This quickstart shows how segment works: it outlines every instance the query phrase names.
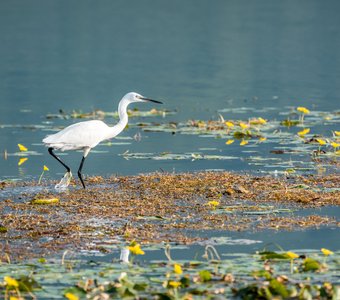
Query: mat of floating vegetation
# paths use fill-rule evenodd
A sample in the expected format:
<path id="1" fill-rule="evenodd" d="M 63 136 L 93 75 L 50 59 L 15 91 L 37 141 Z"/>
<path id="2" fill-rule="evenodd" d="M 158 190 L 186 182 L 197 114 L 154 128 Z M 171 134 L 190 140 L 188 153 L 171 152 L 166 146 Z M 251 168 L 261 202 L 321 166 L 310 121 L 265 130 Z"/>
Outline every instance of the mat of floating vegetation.
<path id="1" fill-rule="evenodd" d="M 54 182 L 42 188 L 36 182 L 14 183 L 3 182 L 0 186 L 3 195 L 0 200 L 0 230 L 2 253 L 10 253 L 13 259 L 27 255 L 45 255 L 65 249 L 99 249 L 105 251 L 105 241 L 120 243 L 134 239 L 142 243 L 176 242 L 184 244 L 193 243 L 203 238 L 194 232 L 209 230 L 238 231 L 244 230 L 253 231 L 268 229 L 279 230 L 293 230 L 311 227 L 326 226 L 339 226 L 339 221 L 335 218 L 319 215 L 315 213 L 301 215 L 297 212 L 304 207 L 316 207 L 340 204 L 340 192 L 338 175 L 279 178 L 242 175 L 225 172 L 203 172 L 199 173 L 174 174 L 158 173 L 137 176 L 105 178 L 99 177 L 91 177 L 87 179 L 88 189 L 84 190 L 73 182 L 67 192 L 57 193 L 53 190 Z"/>

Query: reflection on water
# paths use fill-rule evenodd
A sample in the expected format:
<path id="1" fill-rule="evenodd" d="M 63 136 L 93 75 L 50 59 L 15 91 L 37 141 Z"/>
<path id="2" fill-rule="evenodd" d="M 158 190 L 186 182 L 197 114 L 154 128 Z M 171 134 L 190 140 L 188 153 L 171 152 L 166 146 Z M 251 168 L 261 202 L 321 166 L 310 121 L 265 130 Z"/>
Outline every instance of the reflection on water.
<path id="1" fill-rule="evenodd" d="M 124 248 L 122 250 L 121 248 L 120 255 L 120 261 L 123 263 L 129 263 L 129 257 L 130 251 L 128 249 Z"/>

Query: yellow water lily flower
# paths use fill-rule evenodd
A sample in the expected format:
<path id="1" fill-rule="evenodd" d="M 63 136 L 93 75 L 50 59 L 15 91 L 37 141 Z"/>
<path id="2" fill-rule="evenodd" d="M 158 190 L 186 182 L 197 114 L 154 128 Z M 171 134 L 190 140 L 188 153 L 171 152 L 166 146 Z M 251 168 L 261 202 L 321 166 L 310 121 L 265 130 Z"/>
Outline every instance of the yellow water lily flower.
<path id="1" fill-rule="evenodd" d="M 243 146 L 248 144 L 248 141 L 247 140 L 243 140 L 240 142 L 240 146 Z"/>
<path id="2" fill-rule="evenodd" d="M 28 160 L 28 158 L 26 157 L 22 157 L 24 158 L 20 158 L 18 164 L 18 166 L 20 166 Z"/>
<path id="3" fill-rule="evenodd" d="M 250 126 L 249 125 L 243 122 L 240 122 L 239 125 L 242 129 L 246 129 Z"/>
<path id="4" fill-rule="evenodd" d="M 174 266 L 174 271 L 175 273 L 180 275 L 181 274 L 183 273 L 182 269 L 180 264 L 175 263 Z"/>
<path id="5" fill-rule="evenodd" d="M 69 300 L 79 300 L 79 297 L 76 295 L 72 293 L 68 292 L 66 294 L 65 292 L 65 296 L 64 294 L 65 298 L 67 298 Z"/>
<path id="6" fill-rule="evenodd" d="M 177 288 L 181 285 L 181 282 L 175 281 L 169 281 L 168 284 L 170 287 Z"/>
<path id="7" fill-rule="evenodd" d="M 143 255 L 146 253 L 140 248 L 140 244 L 136 244 L 133 246 L 129 246 L 127 247 L 130 252 L 135 255 Z"/>
<path id="8" fill-rule="evenodd" d="M 332 147 L 336 148 L 340 147 L 340 144 L 335 142 L 332 142 L 331 145 Z"/>
<path id="9" fill-rule="evenodd" d="M 28 150 L 24 145 L 20 144 L 18 144 L 19 150 L 22 152 L 28 151 Z"/>
<path id="10" fill-rule="evenodd" d="M 340 131 L 334 131 L 334 133 L 336 136 L 340 136 Z"/>
<path id="11" fill-rule="evenodd" d="M 326 145 L 326 141 L 322 139 L 316 139 L 317 142 L 321 145 Z"/>
<path id="12" fill-rule="evenodd" d="M 300 137 L 303 137 L 304 136 L 310 132 L 310 128 L 306 128 L 302 130 L 297 133 Z"/>
<path id="13" fill-rule="evenodd" d="M 266 120 L 260 117 L 258 119 L 258 123 L 262 124 L 266 124 L 268 122 Z"/>
<path id="14" fill-rule="evenodd" d="M 261 117 L 257 118 L 254 118 L 250 120 L 249 119 L 249 124 L 252 125 L 263 125 L 267 123 L 267 120 L 266 120 Z"/>
<path id="15" fill-rule="evenodd" d="M 289 168 L 284 171 L 288 174 L 292 174 L 296 172 L 293 168 Z"/>
<path id="16" fill-rule="evenodd" d="M 49 169 L 45 164 L 43 167 L 43 170 L 39 178 L 38 183 L 39 184 L 40 184 L 45 171 L 49 171 Z"/>
<path id="17" fill-rule="evenodd" d="M 206 126 L 206 123 L 205 122 L 200 120 L 200 121 L 197 122 L 197 127 L 202 128 Z"/>
<path id="18" fill-rule="evenodd" d="M 293 252 L 289 251 L 285 253 L 287 254 L 286 255 L 291 259 L 295 259 L 299 257 L 299 255 Z"/>
<path id="19" fill-rule="evenodd" d="M 295 259 L 299 257 L 299 255 L 293 252 L 289 251 L 285 253 L 290 259 L 290 271 L 292 275 L 294 270 L 293 268 L 294 260 Z"/>
<path id="20" fill-rule="evenodd" d="M 326 256 L 333 255 L 334 253 L 334 252 L 330 250 L 325 248 L 321 248 L 321 252 Z"/>
<path id="21" fill-rule="evenodd" d="M 310 112 L 310 110 L 305 107 L 297 107 L 297 111 L 298 111 L 304 114 L 309 114 Z"/>
<path id="22" fill-rule="evenodd" d="M 5 276 L 4 279 L 5 282 L 7 286 L 17 288 L 19 287 L 19 284 L 17 280 L 9 276 Z"/>
<path id="23" fill-rule="evenodd" d="M 214 200 L 210 201 L 206 204 L 213 207 L 214 208 L 216 208 L 220 203 L 218 201 Z"/>
<path id="24" fill-rule="evenodd" d="M 259 140 L 261 142 L 266 141 L 268 139 L 265 137 L 260 137 Z"/>
<path id="25" fill-rule="evenodd" d="M 232 127 L 234 127 L 234 123 L 230 121 L 226 121 L 225 124 L 226 125 L 231 128 Z"/>
<path id="26" fill-rule="evenodd" d="M 228 145 L 232 144 L 233 142 L 234 144 L 234 140 L 232 139 L 228 140 L 227 140 L 225 144 Z"/>

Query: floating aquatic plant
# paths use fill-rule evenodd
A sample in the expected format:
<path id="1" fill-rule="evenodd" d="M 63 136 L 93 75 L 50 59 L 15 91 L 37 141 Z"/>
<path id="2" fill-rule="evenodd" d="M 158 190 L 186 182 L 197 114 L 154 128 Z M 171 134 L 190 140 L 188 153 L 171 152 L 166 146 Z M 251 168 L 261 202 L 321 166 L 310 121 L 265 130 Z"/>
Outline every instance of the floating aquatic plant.
<path id="1" fill-rule="evenodd" d="M 325 248 L 321 248 L 321 252 L 326 256 L 333 255 L 334 253 L 334 252 L 330 250 Z"/>
<path id="2" fill-rule="evenodd" d="M 4 281 L 6 285 L 7 288 L 18 288 L 19 286 L 19 284 L 17 280 L 9 276 L 4 276 Z"/>
<path id="3" fill-rule="evenodd" d="M 49 171 L 49 169 L 45 164 L 43 167 L 43 170 L 39 178 L 38 183 L 39 185 L 41 182 L 41 180 L 43 176 L 45 171 Z"/>
<path id="4" fill-rule="evenodd" d="M 76 295 L 70 292 L 66 292 L 64 295 L 66 299 L 71 300 L 79 300 L 79 297 Z"/>
<path id="5" fill-rule="evenodd" d="M 243 122 L 239 122 L 239 126 L 244 130 L 249 128 L 249 124 L 247 124 Z"/>
<path id="6" fill-rule="evenodd" d="M 231 121 L 227 121 L 226 120 L 225 125 L 227 125 L 228 128 L 233 128 L 234 127 L 234 123 Z"/>
<path id="7" fill-rule="evenodd" d="M 131 242 L 129 246 L 127 248 L 132 254 L 137 255 L 143 255 L 146 253 L 141 249 L 140 244 L 139 244 L 134 241 L 132 242 Z"/>
<path id="8" fill-rule="evenodd" d="M 304 116 L 307 114 L 310 114 L 310 110 L 304 107 L 297 107 L 297 111 L 301 112 L 300 121 L 302 124 L 304 120 Z"/>
<path id="9" fill-rule="evenodd" d="M 286 116 L 283 120 L 272 119 L 262 116 L 252 116 L 242 119 L 230 119 L 230 113 L 261 114 L 268 111 L 273 115 L 277 108 L 267 108 L 261 109 L 249 107 L 237 109 L 225 109 L 219 110 L 219 116 L 217 120 L 191 120 L 180 122 L 156 122 L 140 121 L 134 124 L 130 123 L 130 128 L 137 127 L 146 132 L 160 132 L 187 135 L 195 135 L 199 138 L 209 138 L 224 139 L 229 146 L 232 140 L 239 139 L 243 145 L 242 140 L 247 140 L 252 149 L 241 150 L 236 158 L 246 162 L 250 161 L 248 153 L 260 153 L 264 160 L 255 164 L 264 167 L 260 171 L 264 173 L 270 173 L 277 172 L 283 175 L 288 164 L 293 164 L 288 168 L 295 169 L 296 174 L 318 172 L 321 161 L 327 173 L 335 169 L 338 164 L 336 160 L 339 153 L 338 147 L 333 147 L 331 143 L 339 144 L 334 125 L 339 122 L 340 116 L 338 112 L 311 111 L 305 107 L 294 108 L 290 111 L 280 111 L 279 115 Z M 149 159 L 185 159 L 186 153 L 176 153 L 179 155 L 165 155 L 161 158 L 156 152 L 154 158 L 149 158 L 148 153 L 142 155 L 133 155 L 128 158 Z M 265 157 L 270 159 L 268 153 L 273 153 L 280 150 L 283 155 L 280 159 L 280 163 L 266 163 Z M 191 151 L 193 161 L 208 159 L 209 156 Z M 112 117 L 112 115 L 98 111 L 94 113 L 90 113 L 84 117 Z M 331 137 L 317 133 L 321 125 L 330 129 Z M 297 132 L 290 131 L 289 127 L 296 126 L 301 127 L 305 126 Z M 159 111 L 151 110 L 147 112 L 150 116 L 158 115 Z M 308 164 L 308 168 L 304 170 L 298 167 L 302 162 Z M 317 138 L 326 141 L 326 145 L 319 145 Z M 143 112 L 134 110 L 130 113 L 137 116 Z M 220 153 L 204 153 L 212 156 L 220 156 Z M 269 144 L 274 149 L 263 151 Z M 308 114 L 309 118 L 301 122 L 301 118 Z M 306 138 L 310 132 L 314 132 L 314 136 Z M 312 146 L 330 146 L 316 149 Z M 295 120 L 297 112 L 300 116 L 300 120 Z M 131 145 L 125 142 L 116 144 Z M 232 149 L 234 152 L 237 145 L 233 145 Z M 215 147 L 217 151 L 225 150 Z M 203 141 L 205 146 L 210 142 Z M 303 139 L 297 139 L 295 135 L 299 136 Z M 212 147 L 200 147 L 205 149 Z"/>
<path id="10" fill-rule="evenodd" d="M 285 253 L 287 254 L 286 255 L 290 258 L 290 266 L 291 274 L 293 274 L 293 269 L 294 259 L 299 258 L 299 255 L 293 252 L 289 251 Z"/>
<path id="11" fill-rule="evenodd" d="M 303 137 L 310 132 L 310 128 L 306 128 L 298 132 L 298 135 L 302 137 Z"/>
<path id="12" fill-rule="evenodd" d="M 55 204 L 59 202 L 59 198 L 36 198 L 30 201 L 31 204 L 38 204 L 42 205 L 51 204 Z"/>
<path id="13" fill-rule="evenodd" d="M 335 142 L 331 142 L 330 144 L 334 149 L 335 153 L 336 151 L 336 149 L 340 147 L 340 143 Z"/>
<path id="14" fill-rule="evenodd" d="M 249 142 L 247 140 L 243 140 L 240 142 L 240 146 L 244 146 L 248 144 Z"/>
<path id="15" fill-rule="evenodd" d="M 21 144 L 18 144 L 18 147 L 21 152 L 25 152 L 29 150 L 23 145 Z"/>
<path id="16" fill-rule="evenodd" d="M 244 298 L 248 299 L 259 298 L 270 299 L 274 297 L 289 298 L 308 293 L 308 297 L 313 298 L 321 294 L 330 299 L 335 299 L 340 291 L 337 281 L 337 261 L 339 254 L 334 252 L 335 259 L 330 260 L 327 268 L 318 261 L 320 257 L 317 251 L 310 250 L 299 259 L 289 251 L 280 253 L 268 251 L 258 255 L 243 253 L 226 253 L 227 258 L 219 259 L 195 260 L 183 259 L 183 264 L 186 268 L 184 276 L 181 264 L 176 263 L 172 264 L 165 260 L 138 262 L 127 265 L 115 260 L 108 262 L 102 260 L 96 261 L 85 261 L 77 259 L 69 262 L 75 267 L 71 271 L 63 265 L 54 260 L 48 259 L 41 263 L 37 260 L 30 260 L 30 263 L 22 262 L 0 265 L 0 275 L 4 279 L 0 286 L 0 292 L 12 297 L 45 298 L 57 298 L 63 296 L 70 300 L 87 298 L 91 299 L 130 298 L 148 299 L 156 296 L 164 299 L 201 297 L 208 298 L 217 296 L 224 298 Z M 287 264 L 287 260 L 294 260 L 296 267 L 293 276 Z M 160 249 L 162 245 L 157 245 L 155 249 Z M 24 274 L 31 274 L 29 278 Z M 265 253 L 266 259 L 262 260 Z"/>
<path id="17" fill-rule="evenodd" d="M 318 138 L 316 140 L 319 144 L 321 146 L 328 144 L 327 143 L 324 139 Z"/>
<path id="18" fill-rule="evenodd" d="M 215 200 L 213 200 L 208 202 L 207 201 L 207 205 L 213 208 L 213 209 L 217 209 L 215 208 L 221 203 Z"/>

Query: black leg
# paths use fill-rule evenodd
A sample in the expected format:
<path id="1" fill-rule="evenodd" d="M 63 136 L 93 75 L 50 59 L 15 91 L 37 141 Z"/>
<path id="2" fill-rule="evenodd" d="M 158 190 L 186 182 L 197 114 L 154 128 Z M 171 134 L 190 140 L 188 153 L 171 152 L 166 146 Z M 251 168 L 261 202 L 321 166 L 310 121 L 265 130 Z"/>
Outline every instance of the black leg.
<path id="1" fill-rule="evenodd" d="M 59 157 L 56 156 L 53 152 L 53 148 L 51 147 L 47 149 L 49 150 L 48 151 L 50 154 L 51 155 L 64 166 L 67 170 L 67 172 L 70 172 L 71 171 L 69 167 L 63 162 L 61 161 Z"/>
<path id="2" fill-rule="evenodd" d="M 82 184 L 84 189 L 86 188 L 84 182 L 82 178 L 82 174 L 81 173 L 85 159 L 85 158 L 83 155 L 78 171 L 78 176 Z"/>

